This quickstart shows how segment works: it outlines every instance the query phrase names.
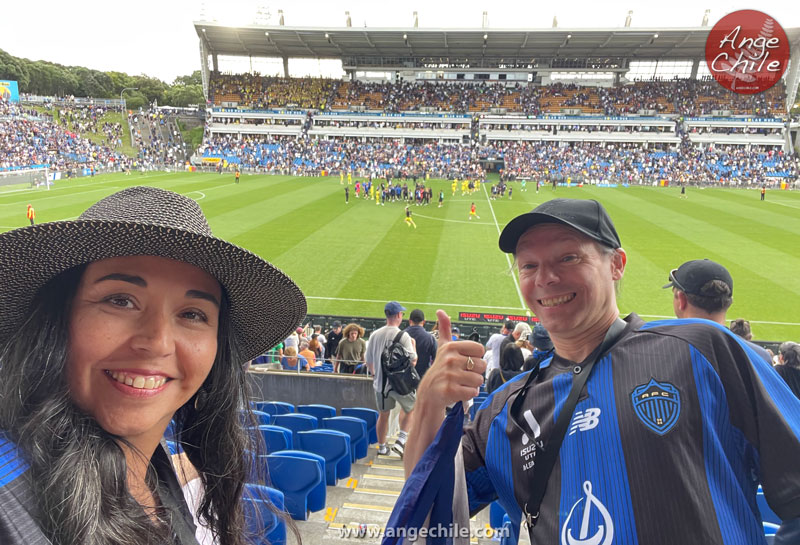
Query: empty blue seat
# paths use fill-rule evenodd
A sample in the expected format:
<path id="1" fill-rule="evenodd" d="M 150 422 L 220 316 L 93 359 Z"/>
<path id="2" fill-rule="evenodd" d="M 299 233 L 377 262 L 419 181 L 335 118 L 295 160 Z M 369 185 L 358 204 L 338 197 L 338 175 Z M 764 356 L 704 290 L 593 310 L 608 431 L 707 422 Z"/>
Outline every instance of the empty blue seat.
<path id="1" fill-rule="evenodd" d="M 280 414 L 294 413 L 295 409 L 294 405 L 290 403 L 274 401 L 259 401 L 254 403 L 259 410 L 265 412 L 273 416 Z"/>
<path id="2" fill-rule="evenodd" d="M 260 457 L 265 461 L 268 467 L 272 486 L 284 494 L 285 508 L 292 518 L 296 520 L 306 520 L 308 512 L 308 495 L 317 488 L 320 483 L 324 483 L 324 477 L 322 469 L 317 461 L 288 456 L 283 456 L 275 454 Z"/>
<path id="3" fill-rule="evenodd" d="M 500 545 L 518 545 L 518 537 L 509 518 L 507 514 L 504 514 L 502 521 L 502 526 L 499 531 Z"/>
<path id="4" fill-rule="evenodd" d="M 308 405 L 299 405 L 296 407 L 297 413 L 310 415 L 316 417 L 320 422 L 323 418 L 327 418 L 336 416 L 336 410 L 333 406 L 318 404 L 310 404 Z"/>
<path id="5" fill-rule="evenodd" d="M 283 450 L 291 450 L 294 446 L 293 432 L 289 429 L 275 425 L 261 425 L 251 429 L 258 431 L 261 435 L 266 445 L 267 453 L 271 453 Z"/>
<path id="6" fill-rule="evenodd" d="M 490 514 L 489 512 L 490 520 L 489 525 L 496 530 L 502 528 L 504 519 L 506 515 L 506 511 L 497 501 L 493 501 L 490 505 Z"/>
<path id="7" fill-rule="evenodd" d="M 268 505 L 271 504 L 280 511 L 285 511 L 284 494 L 277 489 L 255 484 L 246 484 L 243 499 L 244 514 L 248 533 L 254 537 L 253 545 L 286 545 L 286 521 L 269 509 Z"/>
<path id="8" fill-rule="evenodd" d="M 351 459 L 350 436 L 346 433 L 335 430 L 326 429 L 322 430 L 303 431 L 298 433 L 299 442 L 298 449 L 320 455 L 325 459 L 326 467 L 326 483 L 330 486 L 335 486 L 338 479 L 349 477 L 351 473 Z"/>
<path id="9" fill-rule="evenodd" d="M 290 414 L 276 415 L 273 420 L 273 424 L 279 426 L 292 430 L 293 436 L 294 444 L 300 444 L 296 432 L 303 431 L 307 431 L 319 428 L 319 423 L 316 417 L 305 414 L 294 413 Z"/>
<path id="10" fill-rule="evenodd" d="M 272 416 L 268 413 L 258 410 L 252 410 L 253 415 L 255 419 L 255 423 L 249 420 L 247 412 L 243 410 L 240 414 L 241 424 L 246 427 L 250 427 L 254 425 L 267 425 L 271 424 Z"/>
<path id="11" fill-rule="evenodd" d="M 286 509 L 295 520 L 306 520 L 308 511 L 318 511 L 324 509 L 326 498 L 325 469 L 325 460 L 320 456 L 312 453 L 293 450 L 286 450 L 265 456 L 269 470 L 269 477 L 273 486 L 284 493 Z"/>
<path id="12" fill-rule="evenodd" d="M 369 436 L 368 444 L 374 444 L 378 442 L 376 427 L 379 414 L 377 410 L 367 408 L 355 407 L 341 408 L 341 415 L 359 418 L 366 422 Z"/>
<path id="13" fill-rule="evenodd" d="M 332 429 L 348 433 L 351 439 L 351 461 L 354 462 L 359 459 L 366 457 L 368 448 L 368 438 L 366 422 L 362 419 L 348 416 L 340 416 L 338 417 L 326 418 L 322 420 L 323 427 L 327 429 Z"/>

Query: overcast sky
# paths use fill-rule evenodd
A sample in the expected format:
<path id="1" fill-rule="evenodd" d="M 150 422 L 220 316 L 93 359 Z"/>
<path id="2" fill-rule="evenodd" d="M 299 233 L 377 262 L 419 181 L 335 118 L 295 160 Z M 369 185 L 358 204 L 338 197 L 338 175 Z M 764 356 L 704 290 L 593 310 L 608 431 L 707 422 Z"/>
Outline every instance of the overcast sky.
<path id="1" fill-rule="evenodd" d="M 345 11 L 350 10 L 353 26 L 386 27 L 413 26 L 412 11 L 419 11 L 419 27 L 476 28 L 481 26 L 483 10 L 488 11 L 489 28 L 550 28 L 555 15 L 561 28 L 623 27 L 628 10 L 633 10 L 632 27 L 700 27 L 705 9 L 711 9 L 709 20 L 711 26 L 727 13 L 740 9 L 758 9 L 772 15 L 784 28 L 800 27 L 800 8 L 795 0 L 755 2 L 746 3 L 715 0 L 671 0 L 667 2 L 604 0 L 497 2 L 486 0 L 383 2 L 379 0 L 296 0 L 274 3 L 255 0 L 138 0 L 120 5 L 106 0 L 42 0 L 31 4 L 24 1 L 6 2 L 0 12 L 0 48 L 16 56 L 108 71 L 114 70 L 135 74 L 147 74 L 170 82 L 177 76 L 191 73 L 200 67 L 198 40 L 192 24 L 205 12 L 206 18 L 236 25 L 252 24 L 260 7 L 272 15 L 272 24 L 277 24 L 277 11 L 283 9 L 287 26 L 345 27 Z"/>

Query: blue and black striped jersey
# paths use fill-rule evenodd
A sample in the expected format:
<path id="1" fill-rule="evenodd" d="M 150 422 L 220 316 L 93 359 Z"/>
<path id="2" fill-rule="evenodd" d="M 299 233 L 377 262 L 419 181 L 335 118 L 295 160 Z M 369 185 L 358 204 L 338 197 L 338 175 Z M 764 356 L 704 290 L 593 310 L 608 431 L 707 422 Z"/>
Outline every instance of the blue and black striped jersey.
<path id="1" fill-rule="evenodd" d="M 606 356 L 597 362 L 571 420 L 549 481 L 532 538 L 533 542 L 567 545 L 765 544 L 756 498 L 759 482 L 772 509 L 784 519 L 800 516 L 800 403 L 780 377 L 752 348 L 725 328 L 706 320 L 670 320 L 646 323 L 631 314 L 625 331 Z M 470 509 L 473 513 L 498 498 L 517 527 L 523 519 L 537 454 L 543 448 L 570 390 L 575 363 L 556 357 L 542 365 L 514 425 L 507 412 L 527 379 L 527 372 L 504 385 L 484 402 L 462 440 Z"/>

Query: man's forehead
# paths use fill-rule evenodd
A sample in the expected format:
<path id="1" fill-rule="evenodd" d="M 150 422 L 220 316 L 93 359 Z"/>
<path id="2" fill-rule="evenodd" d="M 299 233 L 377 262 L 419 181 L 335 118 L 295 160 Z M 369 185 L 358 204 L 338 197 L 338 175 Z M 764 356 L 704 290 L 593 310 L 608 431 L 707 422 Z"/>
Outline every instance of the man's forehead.
<path id="1" fill-rule="evenodd" d="M 543 223 L 530 228 L 521 235 L 517 244 L 517 251 L 523 246 L 541 246 L 550 243 L 565 241 L 590 242 L 594 242 L 592 239 L 574 228 L 558 223 Z"/>

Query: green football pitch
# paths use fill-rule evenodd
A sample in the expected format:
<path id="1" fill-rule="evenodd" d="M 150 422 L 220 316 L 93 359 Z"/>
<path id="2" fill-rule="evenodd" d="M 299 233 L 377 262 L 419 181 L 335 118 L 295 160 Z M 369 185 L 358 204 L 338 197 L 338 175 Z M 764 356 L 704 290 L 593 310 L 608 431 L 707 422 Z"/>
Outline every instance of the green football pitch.
<path id="1" fill-rule="evenodd" d="M 317 178 L 244 175 L 237 186 L 230 174 L 180 173 L 155 173 L 126 175 L 115 174 L 57 182 L 49 191 L 18 186 L 0 187 L 0 232 L 26 225 L 26 204 L 34 205 L 38 223 L 75 218 L 92 203 L 127 186 L 142 184 L 173 190 L 199 201 L 215 234 L 263 256 L 291 276 L 307 296 L 310 313 L 379 317 L 387 300 L 398 300 L 410 309 L 418 306 L 431 318 L 438 307 L 454 315 L 460 312 L 524 313 L 525 309 L 508 258 L 497 248 L 498 233 L 511 218 L 553 197 L 595 198 L 605 205 L 615 222 L 629 259 L 618 303 L 623 314 L 634 311 L 646 319 L 672 317 L 671 292 L 660 288 L 667 282 L 669 270 L 690 259 L 709 258 L 726 265 L 735 279 L 734 303 L 727 317 L 750 319 L 756 339 L 776 341 L 800 340 L 800 193 L 774 190 L 761 203 L 757 190 L 703 189 L 688 188 L 688 199 L 680 199 L 678 189 L 647 187 L 614 188 L 576 187 L 542 188 L 537 195 L 534 184 L 528 183 L 526 192 L 514 183 L 513 199 L 489 201 L 485 187 L 472 195 L 451 194 L 450 181 L 432 181 L 435 202 L 425 207 L 410 206 L 417 229 L 405 224 L 403 203 L 387 203 L 383 207 L 355 195 L 354 186 L 350 186 L 350 203 L 345 205 L 345 192 L 337 177 Z M 470 203 L 475 202 L 480 219 L 468 220 Z M 445 191 L 444 207 L 436 206 L 439 188 Z"/>

